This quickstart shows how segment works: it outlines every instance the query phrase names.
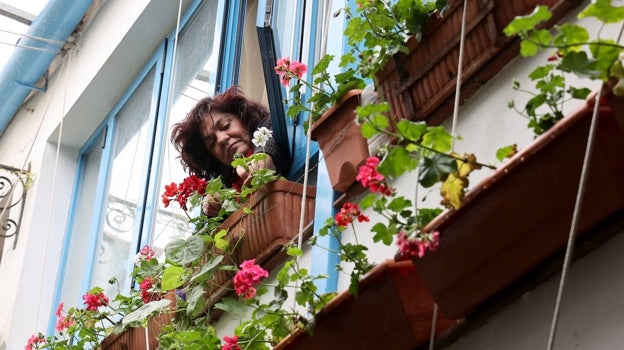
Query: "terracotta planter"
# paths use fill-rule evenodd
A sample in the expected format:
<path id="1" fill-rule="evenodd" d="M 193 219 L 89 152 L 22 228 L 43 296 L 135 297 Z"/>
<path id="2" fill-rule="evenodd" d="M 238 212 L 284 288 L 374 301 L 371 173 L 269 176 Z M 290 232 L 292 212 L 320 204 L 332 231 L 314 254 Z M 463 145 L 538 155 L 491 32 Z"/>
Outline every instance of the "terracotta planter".
<path id="1" fill-rule="evenodd" d="M 160 333 L 160 328 L 165 325 L 168 325 L 173 317 L 173 312 L 168 312 L 152 318 L 148 322 L 148 328 L 129 328 L 124 332 L 120 334 L 111 334 L 104 339 L 100 346 L 100 350 L 117 350 L 140 349 L 148 349 L 148 343 L 149 345 L 149 349 L 156 349 L 158 345 L 157 337 Z M 171 305 L 175 305 L 176 296 L 174 291 L 170 291 L 165 298 L 166 298 L 172 301 Z M 171 310 L 175 309 L 175 306 L 171 306 Z"/>
<path id="2" fill-rule="evenodd" d="M 425 120 L 432 124 L 439 124 L 452 113 L 457 77 L 463 8 L 464 0 L 449 0 L 450 10 L 441 18 L 433 18 L 424 28 L 421 41 L 417 42 L 413 36 L 406 43 L 409 50 L 409 54 L 397 54 L 377 76 L 376 86 L 378 91 L 388 102 L 395 117 L 413 120 Z M 579 0 L 468 0 L 466 31 L 462 72 L 461 102 L 471 95 L 519 53 L 517 39 L 505 37 L 503 30 L 515 16 L 528 14 L 538 5 L 550 6 L 554 16 L 546 25 L 552 25 L 582 1 Z"/>
<path id="3" fill-rule="evenodd" d="M 408 261 L 398 262 L 387 260 L 379 265 L 362 279 L 358 298 L 345 291 L 334 299 L 315 317 L 316 325 L 311 333 L 300 331 L 286 338 L 274 348 L 282 350 L 303 349 L 411 349 L 429 341 L 431 332 L 433 311 L 433 301 L 423 286 L 413 265 Z M 455 325 L 457 321 L 448 319 L 442 315 L 438 314 L 436 334 L 440 334 Z"/>
<path id="4" fill-rule="evenodd" d="M 242 208 L 237 211 L 224 221 L 220 228 L 229 228 L 228 237 L 231 245 L 236 247 L 232 255 L 228 258 L 231 263 L 238 264 L 245 260 L 253 259 L 267 270 L 273 269 L 286 259 L 286 255 L 282 248 L 298 238 L 300 214 L 304 215 L 304 238 L 308 238 L 311 233 L 314 214 L 315 187 L 308 186 L 306 196 L 306 207 L 305 212 L 301 213 L 301 203 L 304 187 L 301 183 L 279 180 L 266 185 L 252 195 L 246 206 L 252 213 L 245 215 Z M 231 272 L 219 271 L 216 275 L 216 285 L 223 286 L 209 291 L 209 305 L 212 305 L 232 290 Z"/>
<path id="5" fill-rule="evenodd" d="M 355 108 L 360 105 L 361 90 L 352 90 L 345 95 L 336 105 L 331 108 L 317 121 L 312 126 L 311 139 L 317 141 L 322 151 L 333 189 L 339 192 L 347 192 L 354 182 L 360 165 L 364 163 L 369 154 L 367 140 L 362 136 L 360 125 L 356 123 Z"/>
<path id="6" fill-rule="evenodd" d="M 447 316 L 456 318 L 465 316 L 518 280 L 533 271 L 537 271 L 541 263 L 565 250 L 568 239 L 593 108 L 594 100 L 589 98 L 587 105 L 568 116 L 511 159 L 491 176 L 479 184 L 467 194 L 464 206 L 457 211 L 448 211 L 434 220 L 427 229 L 441 232 L 439 248 L 420 259 L 413 260 L 422 280 L 434 299 Z M 588 235 L 594 227 L 622 213 L 624 209 L 624 157 L 620 154 L 624 147 L 624 98 L 607 94 L 600 108 L 598 127 L 588 173 L 587 184 L 578 223 L 577 237 Z"/>

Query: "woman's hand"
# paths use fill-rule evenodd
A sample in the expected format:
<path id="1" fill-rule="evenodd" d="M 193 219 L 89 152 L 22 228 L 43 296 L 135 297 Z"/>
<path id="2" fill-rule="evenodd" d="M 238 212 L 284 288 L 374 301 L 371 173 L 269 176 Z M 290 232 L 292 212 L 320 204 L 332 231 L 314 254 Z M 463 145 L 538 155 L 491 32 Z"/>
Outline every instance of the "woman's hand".
<path id="1" fill-rule="evenodd" d="M 203 202 L 202 205 L 202 209 L 203 213 L 209 217 L 214 217 L 218 215 L 221 208 L 221 202 L 215 197 L 209 194 L 205 194 Z"/>
<path id="2" fill-rule="evenodd" d="M 241 166 L 236 167 L 236 172 L 241 179 L 243 179 L 243 182 L 246 183 L 251 174 L 256 170 L 263 169 L 267 169 L 276 170 L 276 166 L 271 156 L 267 154 L 266 159 L 262 160 L 255 161 L 251 163 L 250 169 L 247 169 Z"/>

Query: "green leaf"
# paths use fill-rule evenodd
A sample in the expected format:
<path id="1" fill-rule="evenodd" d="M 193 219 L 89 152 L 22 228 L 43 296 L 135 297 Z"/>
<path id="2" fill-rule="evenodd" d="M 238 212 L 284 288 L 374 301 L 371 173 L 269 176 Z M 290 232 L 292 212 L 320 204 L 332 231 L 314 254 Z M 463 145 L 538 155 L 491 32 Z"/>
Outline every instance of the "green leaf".
<path id="1" fill-rule="evenodd" d="M 186 311 L 189 316 L 193 317 L 197 315 L 204 310 L 206 298 L 205 297 L 205 290 L 202 285 L 198 285 L 193 287 L 187 292 L 187 296 L 186 300 L 187 302 L 187 306 Z"/>
<path id="2" fill-rule="evenodd" d="M 423 208 L 419 209 L 417 214 L 418 218 L 418 222 L 420 227 L 423 227 L 430 223 L 431 221 L 441 214 L 443 210 L 440 208 Z"/>
<path id="3" fill-rule="evenodd" d="M 235 299 L 228 297 L 223 297 L 220 302 L 215 304 L 215 308 L 223 310 L 226 312 L 234 315 L 240 317 L 244 316 L 246 314 L 247 306 Z"/>
<path id="4" fill-rule="evenodd" d="M 192 282 L 196 282 L 200 283 L 210 278 L 213 274 L 214 270 L 223 259 L 223 255 L 218 255 L 209 259 L 208 262 L 202 265 L 199 270 L 190 280 Z"/>
<path id="5" fill-rule="evenodd" d="M 302 250 L 299 248 L 295 246 L 289 246 L 287 249 L 287 255 L 293 257 L 301 257 L 303 254 Z"/>
<path id="6" fill-rule="evenodd" d="M 359 205 L 362 211 L 363 210 L 372 207 L 377 196 L 378 195 L 372 194 L 374 193 L 369 193 L 360 201 Z"/>
<path id="7" fill-rule="evenodd" d="M 128 314 L 123 318 L 122 323 L 125 326 L 138 321 L 143 321 L 153 313 L 162 311 L 164 309 L 172 302 L 167 299 L 161 299 L 163 300 L 153 301 L 143 305 L 136 310 Z"/>
<path id="8" fill-rule="evenodd" d="M 536 80 L 541 79 L 547 77 L 549 73 L 553 70 L 555 66 L 551 64 L 547 64 L 549 65 L 544 65 L 536 67 L 529 75 L 530 80 Z M 515 85 L 516 83 L 519 89 L 519 82 L 515 81 L 514 82 Z"/>
<path id="9" fill-rule="evenodd" d="M 419 181 L 422 186 L 426 187 L 430 187 L 440 181 L 444 180 L 448 174 L 457 171 L 457 163 L 454 158 L 440 154 L 435 154 L 430 157 L 424 157 L 421 174 Z"/>
<path id="10" fill-rule="evenodd" d="M 596 69 L 596 61 L 589 59 L 585 51 L 579 51 L 577 52 L 568 52 L 563 58 L 559 68 L 564 71 L 574 73 L 582 77 L 599 78 L 601 73 Z"/>
<path id="11" fill-rule="evenodd" d="M 378 171 L 382 174 L 389 177 L 394 178 L 398 177 L 406 171 L 414 169 L 417 165 L 417 158 L 412 158 L 405 148 L 401 147 L 389 147 L 387 155 L 383 159 L 378 166 Z"/>
<path id="12" fill-rule="evenodd" d="M 513 154 L 517 153 L 517 144 L 513 144 L 503 147 L 499 148 L 496 153 L 496 156 L 499 161 L 503 161 L 505 158 L 509 158 Z"/>
<path id="13" fill-rule="evenodd" d="M 427 147 L 433 148 L 435 150 L 439 152 L 449 152 L 452 147 L 452 136 L 446 130 L 443 126 L 438 126 L 434 127 L 429 127 L 427 131 L 423 136 L 422 144 Z"/>
<path id="14" fill-rule="evenodd" d="M 181 239 L 176 239 L 168 243 L 165 247 L 165 251 L 167 259 L 178 265 L 186 265 L 198 259 L 203 254 L 204 248 L 204 241 L 201 237 L 195 236 L 190 236 L 187 240 Z"/>
<path id="15" fill-rule="evenodd" d="M 586 99 L 587 97 L 591 92 L 592 91 L 588 88 L 582 88 L 570 87 L 568 90 L 569 94 L 573 97 L 571 98 L 580 99 Z"/>
<path id="16" fill-rule="evenodd" d="M 578 51 L 582 50 L 582 44 L 589 42 L 589 34 L 585 28 L 577 25 L 567 23 L 559 27 L 562 33 L 554 43 L 561 46 L 564 45 L 572 46 L 567 48 L 567 50 Z"/>
<path id="17" fill-rule="evenodd" d="M 507 36 L 512 36 L 524 32 L 535 29 L 539 23 L 549 20 L 552 16 L 552 14 L 546 5 L 538 5 L 531 14 L 524 16 L 519 16 L 515 17 L 503 31 Z"/>
<path id="18" fill-rule="evenodd" d="M 186 271 L 184 268 L 177 266 L 169 266 L 164 270 L 161 285 L 161 289 L 166 290 L 164 291 L 175 289 L 184 284 L 185 280 L 184 276 Z"/>
<path id="19" fill-rule="evenodd" d="M 403 209 L 408 208 L 412 206 L 412 202 L 409 200 L 401 196 L 398 196 L 390 201 L 388 204 L 387 208 L 393 211 L 398 212 L 402 211 Z"/>
<path id="20" fill-rule="evenodd" d="M 531 41 L 523 40 L 520 45 L 520 52 L 523 57 L 530 57 L 536 55 L 539 50 L 539 46 Z"/>
<path id="21" fill-rule="evenodd" d="M 387 226 L 380 222 L 377 222 L 371 229 L 372 232 L 375 232 L 375 235 L 373 237 L 373 241 L 376 242 L 382 241 L 384 244 L 389 245 L 392 243 L 393 239 L 393 231 L 388 228 Z"/>
<path id="22" fill-rule="evenodd" d="M 584 9 L 578 16 L 580 18 L 591 17 L 595 17 L 601 21 L 605 23 L 619 23 L 624 21 L 624 6 L 611 6 L 611 0 L 594 0 L 591 4 Z"/>
<path id="23" fill-rule="evenodd" d="M 412 141 L 416 142 L 420 140 L 422 136 L 427 130 L 427 126 L 425 122 L 414 122 L 404 119 L 403 119 L 397 123 L 397 129 L 402 136 Z"/>

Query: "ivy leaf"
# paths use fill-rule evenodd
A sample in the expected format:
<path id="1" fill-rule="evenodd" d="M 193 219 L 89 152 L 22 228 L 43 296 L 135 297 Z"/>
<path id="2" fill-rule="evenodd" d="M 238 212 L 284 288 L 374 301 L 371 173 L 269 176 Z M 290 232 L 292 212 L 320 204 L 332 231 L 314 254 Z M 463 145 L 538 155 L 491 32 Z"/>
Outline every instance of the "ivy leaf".
<path id="1" fill-rule="evenodd" d="M 383 115 L 373 115 L 368 117 L 365 122 L 361 124 L 361 131 L 362 135 L 366 138 L 370 138 L 381 132 L 378 130 L 385 130 L 388 126 L 388 122 L 387 118 Z"/>
<path id="2" fill-rule="evenodd" d="M 579 99 L 586 99 L 587 97 L 591 92 L 592 91 L 588 88 L 583 88 L 569 87 L 568 91 L 572 98 Z"/>
<path id="3" fill-rule="evenodd" d="M 617 60 L 621 50 L 616 47 L 600 44 L 609 44 L 613 45 L 615 42 L 608 40 L 600 40 L 594 44 L 590 44 L 589 47 L 592 54 L 596 61 L 595 69 L 600 72 L 600 79 L 607 81 L 611 76 L 610 69 L 615 61 Z"/>
<path id="4" fill-rule="evenodd" d="M 566 23 L 559 27 L 562 33 L 562 34 L 557 37 L 555 41 L 555 45 L 560 46 L 566 45 L 571 46 L 566 49 L 568 50 L 573 51 L 578 51 L 582 50 L 582 44 L 589 42 L 589 34 L 585 28 L 577 25 Z"/>
<path id="5" fill-rule="evenodd" d="M 446 130 L 443 126 L 438 126 L 434 127 L 429 127 L 427 131 L 423 136 L 422 145 L 432 148 L 439 152 L 449 152 L 452 147 L 452 136 Z"/>
<path id="6" fill-rule="evenodd" d="M 509 158 L 517 153 L 517 144 L 514 144 L 499 148 L 496 153 L 496 156 L 499 161 L 503 161 L 505 158 Z"/>
<path id="7" fill-rule="evenodd" d="M 378 171 L 382 174 L 391 178 L 395 178 L 403 174 L 405 171 L 412 170 L 417 166 L 417 159 L 411 157 L 405 148 L 401 147 L 389 147 L 387 154 L 378 166 Z"/>
<path id="8" fill-rule="evenodd" d="M 524 16 L 519 16 L 515 17 L 503 31 L 507 36 L 512 36 L 524 32 L 535 29 L 539 23 L 549 20 L 552 16 L 552 14 L 546 5 L 538 5 L 531 14 Z"/>
<path id="9" fill-rule="evenodd" d="M 247 307 L 235 299 L 228 297 L 223 297 L 220 302 L 215 304 L 215 308 L 223 310 L 228 313 L 230 313 L 236 316 L 241 317 L 245 315 Z"/>
<path id="10" fill-rule="evenodd" d="M 128 314 L 123 318 L 122 323 L 125 326 L 138 321 L 143 321 L 153 313 L 162 311 L 164 309 L 172 302 L 167 299 L 161 299 L 163 300 L 153 301 L 143 305 L 136 310 Z"/>
<path id="11" fill-rule="evenodd" d="M 442 209 L 440 208 L 420 208 L 417 213 L 419 226 L 422 227 L 426 226 L 428 224 L 434 219 L 442 213 Z"/>
<path id="12" fill-rule="evenodd" d="M 301 257 L 303 254 L 302 250 L 299 248 L 295 246 L 291 246 L 287 248 L 287 255 L 293 257 Z"/>
<path id="13" fill-rule="evenodd" d="M 595 0 L 581 12 L 578 16 L 578 18 L 595 17 L 601 21 L 607 23 L 619 23 L 624 21 L 624 6 L 611 6 L 611 0 Z"/>
<path id="14" fill-rule="evenodd" d="M 175 289 L 184 284 L 185 280 L 184 275 L 185 277 L 185 269 L 179 266 L 169 266 L 164 270 L 161 285 L 161 289 L 166 290 L 164 291 Z"/>
<path id="15" fill-rule="evenodd" d="M 427 187 L 431 187 L 436 183 L 445 179 L 448 174 L 457 171 L 457 164 L 455 159 L 446 155 L 436 154 L 431 157 L 424 157 L 422 169 L 419 181 L 422 186 Z"/>
<path id="16" fill-rule="evenodd" d="M 211 277 L 213 271 L 223 259 L 223 255 L 218 255 L 211 258 L 207 263 L 203 264 L 199 270 L 190 280 L 192 282 L 196 282 L 200 283 L 206 280 Z"/>
<path id="17" fill-rule="evenodd" d="M 187 240 L 181 239 L 176 239 L 168 243 L 165 247 L 165 252 L 168 259 L 174 263 L 180 265 L 186 265 L 198 259 L 203 254 L 204 248 L 204 240 L 198 236 L 190 236 Z"/>
<path id="18" fill-rule="evenodd" d="M 196 316 L 204 310 L 206 298 L 204 297 L 205 291 L 204 287 L 201 285 L 195 285 L 187 294 L 187 306 L 186 311 L 188 316 Z"/>
<path id="19" fill-rule="evenodd" d="M 530 57 L 536 55 L 539 50 L 539 46 L 531 41 L 526 40 L 522 40 L 520 46 L 520 52 L 523 57 Z"/>
<path id="20" fill-rule="evenodd" d="M 569 52 L 564 56 L 560 65 L 559 64 L 559 69 L 568 72 L 572 72 L 582 77 L 585 76 L 585 77 L 596 78 L 600 77 L 600 72 L 596 68 L 596 61 L 589 59 L 585 51 L 581 51 L 577 52 Z"/>
<path id="21" fill-rule="evenodd" d="M 403 119 L 397 123 L 397 129 L 401 135 L 410 140 L 415 142 L 420 140 L 423 134 L 427 131 L 427 127 L 426 123 L 422 122 L 414 122 L 404 119 Z"/>
<path id="22" fill-rule="evenodd" d="M 387 208 L 393 211 L 398 212 L 402 211 L 404 209 L 412 206 L 412 202 L 409 200 L 401 196 L 400 196 L 391 200 L 388 204 Z"/>
<path id="23" fill-rule="evenodd" d="M 371 193 L 369 193 L 360 201 L 359 205 L 362 210 L 372 207 L 374 203 L 377 196 L 375 194 Z"/>
<path id="24" fill-rule="evenodd" d="M 555 66 L 551 64 L 547 64 L 549 65 L 544 65 L 536 67 L 528 76 L 531 80 L 536 80 L 541 79 L 547 77 L 550 72 L 555 68 Z M 516 90 L 520 88 L 520 84 L 516 79 L 514 82 L 514 87 L 518 86 L 517 87 Z"/>
<path id="25" fill-rule="evenodd" d="M 376 242 L 382 241 L 384 244 L 389 245 L 392 243 L 393 239 L 393 230 L 390 230 L 387 226 L 380 222 L 377 222 L 371 229 L 375 234 L 373 237 L 373 241 Z"/>

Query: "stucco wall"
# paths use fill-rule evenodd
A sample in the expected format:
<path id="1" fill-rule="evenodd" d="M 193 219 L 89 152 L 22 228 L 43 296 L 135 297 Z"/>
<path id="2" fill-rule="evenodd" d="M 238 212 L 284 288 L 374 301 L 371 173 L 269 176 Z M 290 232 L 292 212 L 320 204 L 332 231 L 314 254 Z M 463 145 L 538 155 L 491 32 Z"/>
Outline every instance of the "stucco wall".
<path id="1" fill-rule="evenodd" d="M 6 245 L 0 270 L 3 283 L 0 301 L 0 348 L 22 349 L 26 340 L 33 333 L 46 330 L 50 314 L 57 305 L 50 305 L 55 286 L 62 242 L 64 237 L 74 177 L 78 149 L 125 91 L 135 75 L 176 24 L 179 1 L 147 0 L 128 1 L 109 0 L 100 10 L 79 40 L 71 59 L 65 58 L 62 66 L 50 80 L 47 91 L 35 94 L 17 114 L 0 139 L 0 163 L 21 168 L 27 161 L 36 179 L 28 192 L 17 249 L 12 249 L 13 242 L 10 238 Z M 185 0 L 181 2 L 184 10 L 191 1 Z M 63 118 L 62 134 L 59 126 Z M 57 145 L 59 149 L 57 163 Z"/>

